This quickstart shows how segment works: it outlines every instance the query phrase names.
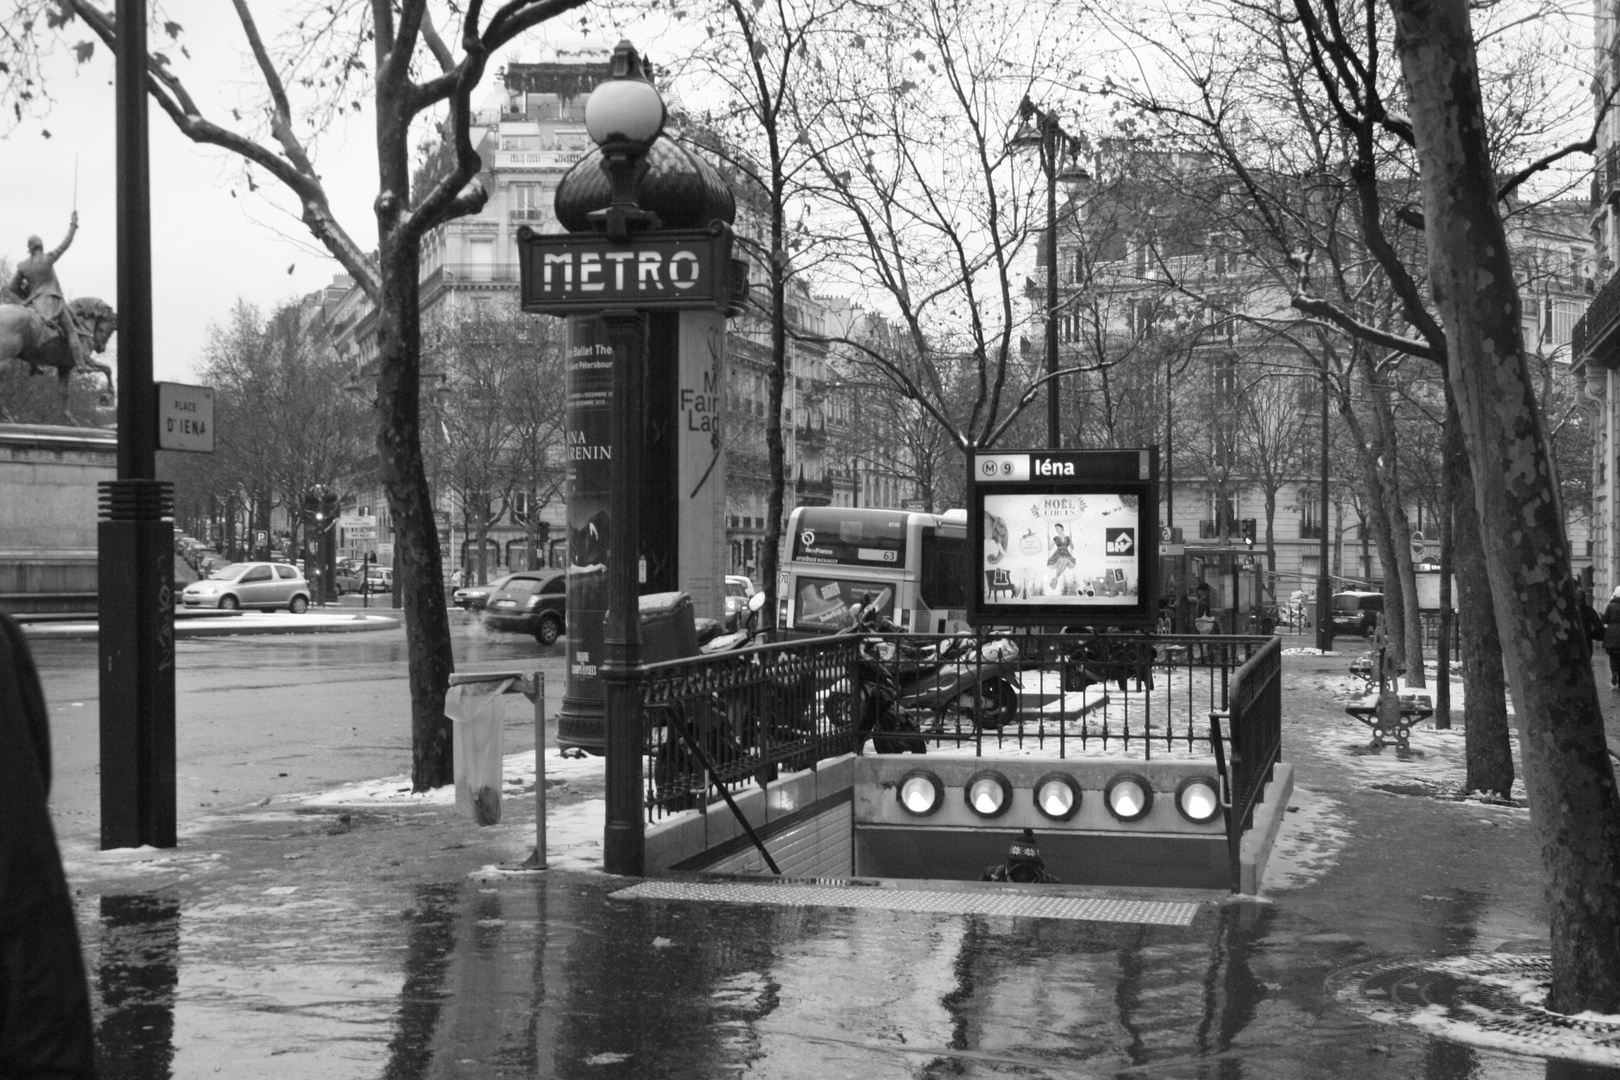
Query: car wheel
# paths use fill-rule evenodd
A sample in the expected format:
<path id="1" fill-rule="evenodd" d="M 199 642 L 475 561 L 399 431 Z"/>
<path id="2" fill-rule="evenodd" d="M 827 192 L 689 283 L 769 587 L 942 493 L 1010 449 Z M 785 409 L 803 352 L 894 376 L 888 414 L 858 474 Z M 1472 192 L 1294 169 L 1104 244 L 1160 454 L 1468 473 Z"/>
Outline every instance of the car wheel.
<path id="1" fill-rule="evenodd" d="M 224 610 L 236 610 L 239 606 L 238 599 L 233 595 L 227 594 L 220 599 L 219 603 L 219 607 Z"/>
<path id="2" fill-rule="evenodd" d="M 301 614 L 305 612 L 309 605 L 308 598 L 303 596 L 294 596 L 289 603 L 289 609 L 294 614 Z"/>
<path id="3" fill-rule="evenodd" d="M 548 646 L 555 643 L 562 633 L 562 626 L 559 620 L 553 615 L 545 615 L 541 619 L 536 635 L 540 643 Z"/>
<path id="4" fill-rule="evenodd" d="M 336 596 L 340 598 L 344 596 L 346 592 L 346 590 L 341 582 L 334 582 L 334 591 Z"/>

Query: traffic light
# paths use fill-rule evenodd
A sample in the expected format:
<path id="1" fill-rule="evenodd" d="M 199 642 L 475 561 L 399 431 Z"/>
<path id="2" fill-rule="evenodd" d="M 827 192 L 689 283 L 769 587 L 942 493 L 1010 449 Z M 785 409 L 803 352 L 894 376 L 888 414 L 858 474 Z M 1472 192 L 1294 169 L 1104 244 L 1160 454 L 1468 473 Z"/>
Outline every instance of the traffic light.
<path id="1" fill-rule="evenodd" d="M 1241 520 L 1241 532 L 1244 544 L 1249 548 L 1253 548 L 1256 542 L 1257 524 L 1256 519 L 1249 518 Z"/>
<path id="2" fill-rule="evenodd" d="M 336 522 L 339 515 L 338 493 L 329 487 L 322 491 L 320 519 L 328 526 Z"/>

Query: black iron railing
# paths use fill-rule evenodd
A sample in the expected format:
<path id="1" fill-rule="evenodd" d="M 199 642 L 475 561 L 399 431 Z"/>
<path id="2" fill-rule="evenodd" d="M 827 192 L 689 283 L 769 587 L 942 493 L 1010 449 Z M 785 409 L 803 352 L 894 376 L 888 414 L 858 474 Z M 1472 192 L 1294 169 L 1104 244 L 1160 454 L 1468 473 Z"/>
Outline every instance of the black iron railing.
<path id="1" fill-rule="evenodd" d="M 1600 289 L 1572 330 L 1572 356 L 1578 360 L 1587 355 L 1590 346 L 1596 345 L 1613 327 L 1620 318 L 1620 275 L 1613 275 Z"/>
<path id="2" fill-rule="evenodd" d="M 964 636 L 905 634 L 824 637 L 650 665 L 644 681 L 647 769 L 646 802 L 649 821 L 721 801 L 720 786 L 734 791 L 845 753 L 922 753 L 981 756 L 1012 751 L 1063 758 L 1089 755 L 1214 757 L 1209 716 L 1227 710 L 1235 670 L 1254 663 L 1275 638 L 1142 634 L 1117 632 Z M 1270 717 L 1232 730 L 1233 761 L 1261 760 L 1276 745 L 1279 703 L 1268 698 L 1259 705 L 1245 705 L 1245 715 Z M 892 697 L 871 696 L 873 682 L 895 688 Z M 1253 750 L 1237 753 L 1238 739 L 1257 739 Z"/>
<path id="3" fill-rule="evenodd" d="M 1270 639 L 1233 674 L 1228 710 L 1212 710 L 1210 718 L 1211 739 L 1227 787 L 1227 839 L 1234 892 L 1239 891 L 1240 849 L 1242 834 L 1252 827 L 1254 810 L 1263 797 L 1265 786 L 1272 778 L 1275 765 L 1281 760 L 1280 716 L 1281 688 L 1281 647 L 1279 639 Z M 1227 718 L 1229 754 L 1223 754 L 1220 717 Z"/>

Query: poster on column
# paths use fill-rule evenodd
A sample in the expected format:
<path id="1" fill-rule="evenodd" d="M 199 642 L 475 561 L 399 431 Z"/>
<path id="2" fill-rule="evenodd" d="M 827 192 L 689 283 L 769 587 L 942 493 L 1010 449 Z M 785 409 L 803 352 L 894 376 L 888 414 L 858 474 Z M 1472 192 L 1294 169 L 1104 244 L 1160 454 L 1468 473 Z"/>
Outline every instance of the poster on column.
<path id="1" fill-rule="evenodd" d="M 726 617 L 723 582 L 727 568 L 724 532 L 726 481 L 723 435 L 720 412 L 725 376 L 726 317 L 719 311 L 692 310 L 679 314 L 679 367 L 677 411 L 679 508 L 678 515 L 680 588 L 691 596 L 696 615 L 721 620 Z"/>
<path id="2" fill-rule="evenodd" d="M 604 745 L 605 687 L 599 674 L 603 656 L 604 623 L 608 605 L 607 566 L 612 524 L 610 518 L 612 442 L 613 351 L 600 320 L 593 315 L 569 318 L 565 386 L 566 494 L 566 517 L 568 534 L 566 663 L 569 678 L 559 718 L 558 744 L 601 751 Z"/>

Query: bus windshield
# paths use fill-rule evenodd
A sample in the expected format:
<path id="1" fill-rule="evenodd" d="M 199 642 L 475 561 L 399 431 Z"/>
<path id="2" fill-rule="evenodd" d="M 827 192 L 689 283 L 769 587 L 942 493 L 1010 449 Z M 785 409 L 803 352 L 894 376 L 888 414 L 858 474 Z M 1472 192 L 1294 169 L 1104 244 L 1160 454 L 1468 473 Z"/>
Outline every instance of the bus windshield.
<path id="1" fill-rule="evenodd" d="M 877 602 L 879 612 L 886 618 L 893 618 L 894 590 L 888 583 L 843 576 L 813 576 L 805 574 L 794 574 L 795 599 L 793 629 L 819 631 L 837 630 L 850 625 L 852 606 Z"/>

